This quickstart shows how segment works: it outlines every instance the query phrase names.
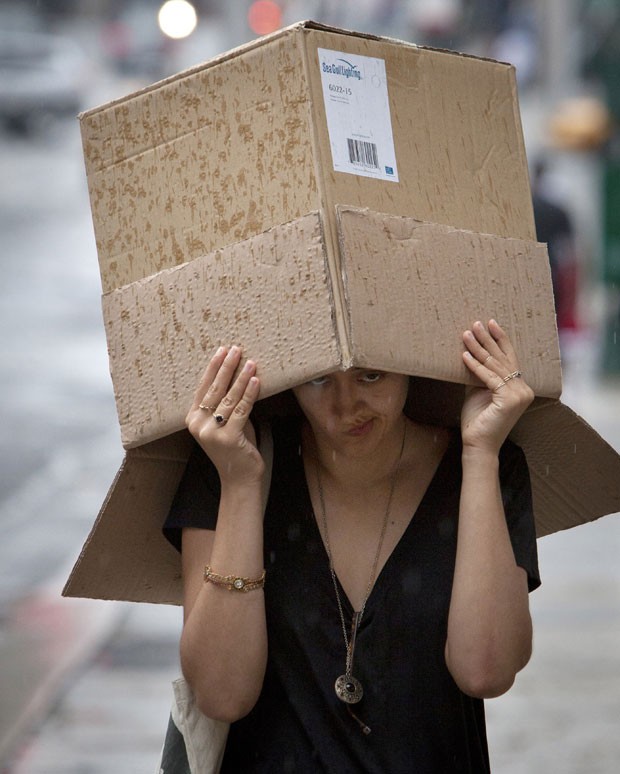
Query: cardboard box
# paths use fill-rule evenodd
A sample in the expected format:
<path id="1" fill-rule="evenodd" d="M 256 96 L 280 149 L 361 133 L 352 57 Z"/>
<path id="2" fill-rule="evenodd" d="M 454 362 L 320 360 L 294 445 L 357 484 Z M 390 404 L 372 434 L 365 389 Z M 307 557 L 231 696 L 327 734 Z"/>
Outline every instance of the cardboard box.
<path id="1" fill-rule="evenodd" d="M 302 22 L 80 117 L 104 296 L 103 303 L 123 444 L 129 449 L 179 430 L 199 376 L 211 352 L 223 341 L 240 343 L 262 365 L 263 395 L 273 394 L 321 371 L 360 364 L 351 336 L 352 311 L 357 320 L 368 312 L 368 299 L 358 301 L 351 271 L 347 276 L 342 257 L 354 236 L 339 227 L 338 204 L 455 229 L 509 239 L 534 240 L 536 233 L 512 66 Z M 533 278 L 509 257 L 491 267 L 471 242 L 433 244 L 434 233 L 415 263 L 441 264 L 430 297 L 454 309 L 453 290 L 440 287 L 453 275 L 474 272 L 458 292 L 461 298 L 448 330 L 442 329 L 446 341 L 478 315 L 495 315 L 511 327 L 523 365 L 537 395 L 557 398 L 561 391 L 559 354 L 545 258 Z M 458 360 L 418 359 L 396 345 L 383 367 L 449 380 L 472 381 Z M 380 241 L 385 225 L 373 219 L 361 242 L 378 226 L 372 250 L 364 249 L 367 264 L 387 262 L 386 253 L 412 225 L 389 221 L 393 239 Z M 404 309 L 418 293 L 391 270 L 383 271 L 385 297 L 391 299 L 390 309 Z M 427 323 L 415 343 L 419 356 L 438 354 L 423 345 L 434 337 Z M 512 244 L 513 257 L 537 250 L 534 246 Z M 316 318 L 308 314 L 320 292 Z"/>
<path id="2" fill-rule="evenodd" d="M 218 343 L 239 343 L 258 363 L 265 397 L 329 371 L 358 365 L 407 373 L 416 377 L 432 421 L 456 424 L 463 386 L 472 380 L 461 361 L 460 333 L 476 319 L 496 316 L 512 336 L 523 371 L 538 397 L 512 434 L 525 450 L 531 470 L 538 534 L 545 534 L 620 510 L 620 457 L 584 422 L 560 402 L 561 374 L 548 261 L 544 247 L 535 243 L 532 205 L 512 66 L 307 23 L 291 27 L 80 117 L 104 294 L 103 305 L 113 379 L 126 458 L 66 588 L 69 595 L 179 603 L 181 562 L 160 531 L 186 462 L 189 436 L 180 429 L 199 375 Z"/>

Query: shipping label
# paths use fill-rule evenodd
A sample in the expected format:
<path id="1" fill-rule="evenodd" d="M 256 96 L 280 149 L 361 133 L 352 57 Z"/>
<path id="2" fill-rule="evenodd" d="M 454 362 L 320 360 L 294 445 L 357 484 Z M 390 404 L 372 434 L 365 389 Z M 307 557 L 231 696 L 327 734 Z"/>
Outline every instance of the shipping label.
<path id="1" fill-rule="evenodd" d="M 385 63 L 383 59 L 317 48 L 334 171 L 398 182 L 398 177 L 389 104 Z"/>

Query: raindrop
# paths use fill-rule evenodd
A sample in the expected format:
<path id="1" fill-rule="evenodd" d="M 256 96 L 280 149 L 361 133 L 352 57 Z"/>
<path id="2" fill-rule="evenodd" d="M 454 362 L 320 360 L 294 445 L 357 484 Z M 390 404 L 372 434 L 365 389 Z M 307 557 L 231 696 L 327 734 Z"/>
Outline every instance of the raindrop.
<path id="1" fill-rule="evenodd" d="M 287 538 L 289 542 L 296 542 L 299 540 L 301 533 L 301 529 L 299 523 L 294 523 L 289 525 L 287 532 Z"/>

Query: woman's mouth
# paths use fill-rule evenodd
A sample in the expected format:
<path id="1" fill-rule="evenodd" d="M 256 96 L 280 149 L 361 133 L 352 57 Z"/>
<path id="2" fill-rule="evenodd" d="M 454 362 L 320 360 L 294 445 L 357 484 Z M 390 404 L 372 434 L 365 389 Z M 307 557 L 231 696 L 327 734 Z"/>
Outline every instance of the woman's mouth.
<path id="1" fill-rule="evenodd" d="M 372 428 L 373 420 L 369 419 L 367 421 L 357 424 L 347 431 L 349 435 L 357 437 L 363 436 L 369 433 Z"/>

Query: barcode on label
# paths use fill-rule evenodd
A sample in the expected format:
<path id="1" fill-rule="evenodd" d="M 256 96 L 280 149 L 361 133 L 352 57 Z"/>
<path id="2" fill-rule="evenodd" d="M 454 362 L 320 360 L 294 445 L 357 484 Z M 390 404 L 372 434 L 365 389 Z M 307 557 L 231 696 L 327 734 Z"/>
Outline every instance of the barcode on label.
<path id="1" fill-rule="evenodd" d="M 379 169 L 379 162 L 377 150 L 377 145 L 373 143 L 347 138 L 349 157 L 349 161 L 354 164 L 360 164 L 364 166 Z"/>

